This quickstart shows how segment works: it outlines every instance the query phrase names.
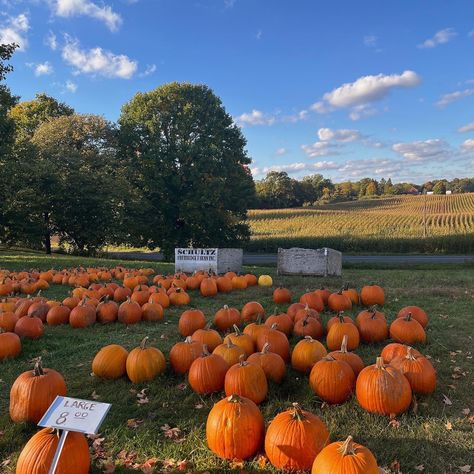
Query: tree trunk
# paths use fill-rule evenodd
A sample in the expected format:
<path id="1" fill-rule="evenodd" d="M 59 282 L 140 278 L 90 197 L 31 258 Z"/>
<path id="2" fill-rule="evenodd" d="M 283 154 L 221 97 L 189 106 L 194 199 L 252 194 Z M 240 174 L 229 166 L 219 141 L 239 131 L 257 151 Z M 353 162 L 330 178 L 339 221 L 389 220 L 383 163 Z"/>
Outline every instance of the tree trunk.
<path id="1" fill-rule="evenodd" d="M 44 214 L 45 233 L 44 231 L 44 243 L 46 254 L 50 255 L 52 251 L 51 250 L 51 237 L 49 225 L 49 215 L 46 211 Z"/>

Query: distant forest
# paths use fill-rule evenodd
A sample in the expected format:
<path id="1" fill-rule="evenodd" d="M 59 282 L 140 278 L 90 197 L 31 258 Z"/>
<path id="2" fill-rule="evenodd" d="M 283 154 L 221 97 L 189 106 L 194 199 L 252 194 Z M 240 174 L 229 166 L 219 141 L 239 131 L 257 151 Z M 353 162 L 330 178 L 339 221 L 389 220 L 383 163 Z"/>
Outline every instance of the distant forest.
<path id="1" fill-rule="evenodd" d="M 264 209 L 314 206 L 334 202 L 350 201 L 385 196 L 408 194 L 414 195 L 429 192 L 435 194 L 458 193 L 474 192 L 474 178 L 456 178 L 450 181 L 445 179 L 430 181 L 422 184 L 406 183 L 392 183 L 391 178 L 376 180 L 372 178 L 364 178 L 358 181 L 347 181 L 339 183 L 335 183 L 319 174 L 304 177 L 300 180 L 292 178 L 285 172 L 272 171 L 268 173 L 264 179 L 256 182 L 256 200 L 253 208 Z"/>

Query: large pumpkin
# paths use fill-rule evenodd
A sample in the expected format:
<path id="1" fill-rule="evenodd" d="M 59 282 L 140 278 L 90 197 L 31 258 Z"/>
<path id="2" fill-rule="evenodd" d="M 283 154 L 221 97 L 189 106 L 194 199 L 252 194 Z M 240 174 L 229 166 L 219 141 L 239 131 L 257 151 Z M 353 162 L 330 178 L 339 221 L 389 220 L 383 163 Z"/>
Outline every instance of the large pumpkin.
<path id="1" fill-rule="evenodd" d="M 250 399 L 234 394 L 216 403 L 209 413 L 206 425 L 206 437 L 209 448 L 218 456 L 225 459 L 234 460 L 234 459 L 243 460 L 252 456 L 259 450 L 262 445 L 264 437 L 264 422 L 262 414 L 256 404 Z"/>
<path id="2" fill-rule="evenodd" d="M 335 350 L 339 349 L 342 343 L 344 336 L 347 336 L 347 346 L 348 350 L 352 350 L 356 349 L 359 345 L 360 339 L 359 330 L 353 322 L 350 323 L 345 321 L 343 315 L 338 315 L 339 321 L 335 322 L 330 328 L 328 332 L 326 341 L 327 345 L 330 350 Z"/>
<path id="3" fill-rule="evenodd" d="M 241 321 L 241 316 L 239 310 L 235 308 L 231 308 L 225 305 L 215 313 L 214 319 L 214 323 L 221 331 L 225 331 L 233 327 L 233 325 L 240 325 Z"/>
<path id="4" fill-rule="evenodd" d="M 364 311 L 359 314 L 356 319 L 362 341 L 366 343 L 375 343 L 380 342 L 388 338 L 389 333 L 389 329 L 383 313 L 374 310 L 370 311 Z"/>
<path id="5" fill-rule="evenodd" d="M 141 342 L 140 346 L 132 350 L 129 354 L 126 360 L 126 371 L 129 378 L 133 383 L 139 383 L 153 380 L 158 375 L 164 371 L 166 367 L 166 363 L 164 355 L 159 349 L 152 347 L 146 347 L 149 339 L 147 335 Z"/>
<path id="6" fill-rule="evenodd" d="M 278 331 L 276 323 L 272 327 L 262 331 L 258 334 L 256 348 L 261 351 L 267 342 L 270 346 L 269 350 L 278 354 L 282 357 L 285 362 L 289 361 L 290 357 L 290 348 L 288 339 L 283 332 Z"/>
<path id="7" fill-rule="evenodd" d="M 280 355 L 269 351 L 270 344 L 266 343 L 260 352 L 256 352 L 250 355 L 247 360 L 249 362 L 260 366 L 264 371 L 268 381 L 272 381 L 279 384 L 286 375 L 286 366 L 285 362 Z"/>
<path id="8" fill-rule="evenodd" d="M 389 331 L 392 339 L 397 342 L 409 345 L 420 343 L 423 344 L 426 342 L 426 334 L 424 328 L 417 320 L 412 318 L 411 313 L 409 313 L 404 318 L 397 318 L 391 323 Z"/>
<path id="9" fill-rule="evenodd" d="M 385 297 L 384 290 L 380 286 L 376 285 L 368 285 L 363 287 L 360 294 L 360 298 L 362 305 L 367 306 L 380 305 L 384 305 L 385 301 Z"/>
<path id="10" fill-rule="evenodd" d="M 356 396 L 359 403 L 364 409 L 370 412 L 385 415 L 397 415 L 408 410 L 412 399 L 412 391 L 408 380 L 399 370 L 394 367 L 384 365 L 382 357 L 377 357 L 376 364 L 365 367 L 359 374 L 356 384 Z"/>
<path id="11" fill-rule="evenodd" d="M 126 374 L 126 361 L 129 354 L 127 350 L 121 346 L 116 344 L 112 344 L 104 347 L 97 353 L 92 362 L 92 371 L 95 376 L 106 379 L 117 379 Z"/>
<path id="12" fill-rule="evenodd" d="M 201 394 L 207 394 L 219 391 L 224 387 L 224 383 L 226 372 L 230 369 L 228 365 L 222 357 L 218 355 L 209 353 L 207 347 L 204 346 L 202 355 L 193 361 L 190 367 L 188 375 L 189 384 L 194 391 Z"/>
<path id="13" fill-rule="evenodd" d="M 293 327 L 293 322 L 291 318 L 286 313 L 282 313 L 276 314 L 276 313 L 269 316 L 265 322 L 265 325 L 270 328 L 273 324 L 277 324 L 277 329 L 282 332 L 288 336 L 291 334 Z"/>
<path id="14" fill-rule="evenodd" d="M 315 310 L 321 313 L 324 309 L 324 304 L 322 299 L 320 295 L 314 292 L 312 292 L 308 291 L 308 292 L 302 295 L 299 300 L 300 303 L 306 305 Z"/>
<path id="15" fill-rule="evenodd" d="M 53 326 L 57 325 L 68 324 L 71 310 L 70 308 L 62 303 L 58 304 L 60 305 L 52 306 L 48 311 L 46 319 L 48 325 L 52 325 Z"/>
<path id="16" fill-rule="evenodd" d="M 207 297 L 211 297 L 217 295 L 218 291 L 218 289 L 216 281 L 212 278 L 204 278 L 201 282 L 200 287 L 200 291 L 202 296 Z"/>
<path id="17" fill-rule="evenodd" d="M 21 350 L 21 342 L 19 337 L 17 334 L 10 332 L 3 332 L 0 328 L 0 361 L 1 361 L 7 358 L 13 358 L 20 354 Z"/>
<path id="18" fill-rule="evenodd" d="M 20 318 L 15 325 L 15 329 L 14 330 L 17 335 L 29 339 L 38 339 L 42 337 L 44 333 L 44 327 L 41 319 L 34 316 L 25 316 Z"/>
<path id="19" fill-rule="evenodd" d="M 328 305 L 330 309 L 335 312 L 338 312 L 352 309 L 352 303 L 351 299 L 347 296 L 343 294 L 342 289 L 337 293 L 333 293 L 329 296 L 328 301 Z"/>
<path id="20" fill-rule="evenodd" d="M 191 309 L 183 312 L 180 317 L 178 324 L 178 331 L 180 335 L 185 337 L 190 336 L 198 329 L 204 328 L 206 324 L 206 319 L 204 314 L 201 310 L 195 309 Z"/>
<path id="21" fill-rule="evenodd" d="M 9 410 L 11 419 L 15 422 L 31 421 L 37 424 L 57 396 L 65 396 L 67 391 L 64 379 L 60 373 L 52 369 L 42 368 L 41 358 L 38 358 L 35 363 L 34 370 L 22 373 L 14 382 L 11 388 L 10 395 L 10 406 Z"/>
<path id="22" fill-rule="evenodd" d="M 187 373 L 193 361 L 199 357 L 202 353 L 203 348 L 201 343 L 192 340 L 191 336 L 187 336 L 184 342 L 178 342 L 171 348 L 169 356 L 170 365 L 175 373 L 182 374 Z"/>
<path id="23" fill-rule="evenodd" d="M 131 301 L 130 297 L 128 297 L 127 300 L 120 305 L 118 311 L 118 321 L 124 324 L 129 325 L 139 323 L 142 319 L 142 308 L 137 302 Z"/>
<path id="24" fill-rule="evenodd" d="M 359 444 L 353 442 L 352 436 L 350 436 L 343 442 L 334 442 L 325 447 L 316 457 L 312 469 L 312 474 L 322 474 L 326 473 L 335 474 L 379 474 L 379 470 L 376 459 L 369 449 Z"/>
<path id="25" fill-rule="evenodd" d="M 310 470 L 316 456 L 326 445 L 329 439 L 329 432 L 325 424 L 315 415 L 302 409 L 299 405 L 295 403 L 292 408 L 277 415 L 272 421 L 268 427 L 265 439 L 265 452 L 272 465 L 279 469 L 290 471 L 295 471 Z"/>
<path id="26" fill-rule="evenodd" d="M 118 317 L 119 306 L 118 306 L 117 302 L 110 300 L 108 296 L 104 296 L 106 297 L 101 301 L 97 307 L 97 319 L 100 323 L 104 324 L 111 323 L 117 321 Z"/>
<path id="27" fill-rule="evenodd" d="M 219 333 L 215 330 L 208 327 L 201 329 L 197 329 L 192 335 L 192 339 L 199 342 L 203 345 L 207 346 L 209 351 L 212 352 L 219 345 L 223 343 L 222 338 Z"/>
<path id="28" fill-rule="evenodd" d="M 314 317 L 308 316 L 303 318 L 296 321 L 293 328 L 293 335 L 301 337 L 311 336 L 314 339 L 321 339 L 324 334 L 324 329 L 320 321 Z"/>
<path id="29" fill-rule="evenodd" d="M 74 328 L 84 328 L 92 325 L 96 320 L 96 308 L 86 302 L 88 301 L 84 298 L 78 305 L 71 310 L 69 317 L 69 324 Z"/>
<path id="30" fill-rule="evenodd" d="M 321 343 L 310 336 L 307 336 L 297 343 L 292 351 L 291 360 L 291 364 L 294 370 L 306 373 L 310 373 L 313 365 L 327 355 L 326 348 Z"/>

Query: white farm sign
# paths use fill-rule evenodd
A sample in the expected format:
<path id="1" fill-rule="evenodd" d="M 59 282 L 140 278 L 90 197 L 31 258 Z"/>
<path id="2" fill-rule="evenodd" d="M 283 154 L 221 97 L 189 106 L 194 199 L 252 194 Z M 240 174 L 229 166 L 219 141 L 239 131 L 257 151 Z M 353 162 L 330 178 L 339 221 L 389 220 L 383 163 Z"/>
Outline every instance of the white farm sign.
<path id="1" fill-rule="evenodd" d="M 175 248 L 175 265 L 176 271 L 181 271 L 189 273 L 201 270 L 208 271 L 210 270 L 215 273 L 219 272 L 217 266 L 218 262 L 218 248 Z"/>

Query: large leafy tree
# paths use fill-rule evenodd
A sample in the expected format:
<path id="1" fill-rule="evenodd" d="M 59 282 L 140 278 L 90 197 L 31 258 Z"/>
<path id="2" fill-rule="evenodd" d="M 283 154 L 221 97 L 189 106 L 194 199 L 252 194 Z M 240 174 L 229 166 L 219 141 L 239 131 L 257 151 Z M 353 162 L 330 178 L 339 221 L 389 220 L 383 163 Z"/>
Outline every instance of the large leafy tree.
<path id="1" fill-rule="evenodd" d="M 129 231 L 129 242 L 153 247 L 159 245 L 168 256 L 175 246 L 214 246 L 233 245 L 249 236 L 248 226 L 244 223 L 247 209 L 254 196 L 254 184 L 248 166 L 251 162 L 245 150 L 246 141 L 217 96 L 207 86 L 184 83 L 169 83 L 146 93 L 140 93 L 124 106 L 119 120 L 122 157 L 128 165 L 128 176 L 134 187 L 134 194 L 128 201 L 128 215 L 133 218 L 123 224 Z"/>

